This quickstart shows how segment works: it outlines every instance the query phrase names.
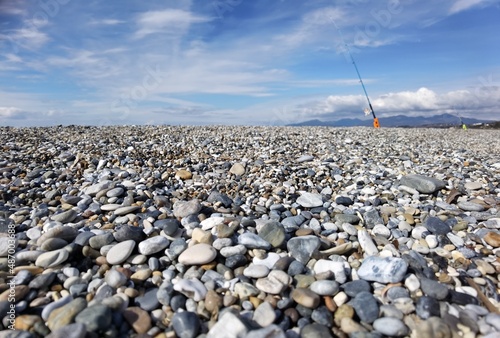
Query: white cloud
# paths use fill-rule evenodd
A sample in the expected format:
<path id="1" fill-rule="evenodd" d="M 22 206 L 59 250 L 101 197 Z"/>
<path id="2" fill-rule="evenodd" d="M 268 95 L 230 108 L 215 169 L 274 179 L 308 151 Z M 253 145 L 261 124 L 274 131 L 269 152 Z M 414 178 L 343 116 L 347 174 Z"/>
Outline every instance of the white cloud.
<path id="1" fill-rule="evenodd" d="M 414 91 L 391 92 L 372 99 L 372 104 L 377 116 L 385 117 L 397 115 L 433 115 L 458 112 L 464 116 L 492 119 L 495 114 L 500 114 L 500 86 L 485 86 L 472 89 L 463 89 L 439 93 L 424 87 Z M 325 98 L 307 99 L 287 105 L 286 114 L 279 110 L 277 114 L 287 124 L 315 118 L 327 120 L 337 120 L 343 118 L 363 118 L 363 109 L 368 106 L 365 96 L 361 95 L 331 95 Z"/>
<path id="2" fill-rule="evenodd" d="M 140 14 L 137 19 L 138 30 L 135 32 L 134 37 L 139 39 L 148 35 L 161 32 L 167 34 L 172 34 L 176 32 L 183 32 L 189 28 L 191 24 L 207 22 L 211 20 L 210 18 L 194 14 L 191 12 L 179 9 L 168 9 L 160 11 L 150 11 Z"/>
<path id="3" fill-rule="evenodd" d="M 0 107 L 0 117 L 3 118 L 12 118 L 16 117 L 16 115 L 22 112 L 22 110 L 18 108 L 14 107 Z"/>
<path id="4" fill-rule="evenodd" d="M 467 10 L 473 7 L 477 7 L 479 5 L 488 3 L 492 2 L 489 0 L 458 0 L 453 3 L 449 11 L 451 15 L 462 11 Z"/>
<path id="5" fill-rule="evenodd" d="M 19 47 L 31 50 L 35 50 L 38 49 L 44 45 L 49 41 L 49 36 L 45 33 L 40 31 L 35 27 L 22 27 L 24 28 L 12 30 L 9 34 L 0 35 L 0 39 L 4 39 L 9 42 L 9 46 L 10 51 L 18 53 Z"/>

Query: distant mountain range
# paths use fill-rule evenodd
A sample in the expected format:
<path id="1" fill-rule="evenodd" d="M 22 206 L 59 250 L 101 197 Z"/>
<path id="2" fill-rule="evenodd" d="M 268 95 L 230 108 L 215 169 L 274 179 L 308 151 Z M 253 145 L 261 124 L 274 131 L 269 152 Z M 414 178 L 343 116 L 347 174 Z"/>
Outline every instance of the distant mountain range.
<path id="1" fill-rule="evenodd" d="M 426 116 L 411 116 L 399 115 L 388 117 L 379 117 L 379 122 L 382 127 L 443 127 L 460 126 L 460 120 L 457 116 L 450 114 L 440 114 L 442 115 Z M 373 126 L 373 118 L 368 119 L 343 119 L 335 121 L 323 121 L 316 119 L 306 121 L 299 123 L 287 125 L 289 126 L 320 126 L 343 127 L 366 126 Z M 490 123 L 495 121 L 468 118 L 464 117 L 462 119 L 465 124 L 468 125 L 484 123 Z"/>

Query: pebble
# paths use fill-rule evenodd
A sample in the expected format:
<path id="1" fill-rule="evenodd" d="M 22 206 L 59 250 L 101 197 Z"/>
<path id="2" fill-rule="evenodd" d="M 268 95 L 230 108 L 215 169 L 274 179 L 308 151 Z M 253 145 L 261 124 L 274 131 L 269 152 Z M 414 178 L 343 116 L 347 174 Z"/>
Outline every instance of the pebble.
<path id="1" fill-rule="evenodd" d="M 216 257 L 217 253 L 215 249 L 211 246 L 207 244 L 201 243 L 200 244 L 196 244 L 188 248 L 180 254 L 178 259 L 180 263 L 187 265 L 200 265 L 208 263 L 212 261 Z"/>
<path id="2" fill-rule="evenodd" d="M 372 323 L 378 318 L 379 312 L 379 306 L 376 299 L 370 292 L 362 291 L 355 296 L 349 303 L 353 307 L 361 321 L 368 323 Z"/>
<path id="3" fill-rule="evenodd" d="M 76 323 L 81 323 L 85 325 L 87 331 L 95 332 L 104 331 L 111 325 L 112 319 L 112 313 L 110 308 L 104 305 L 98 305 L 100 304 L 89 307 L 86 308 L 77 315 L 74 319 Z"/>
<path id="4" fill-rule="evenodd" d="M 116 265 L 120 264 L 127 260 L 130 256 L 136 246 L 136 242 L 133 240 L 126 240 L 115 245 L 110 249 L 106 255 L 106 260 L 109 264 Z"/>
<path id="5" fill-rule="evenodd" d="M 52 251 L 44 253 L 43 253 L 39 256 L 38 257 L 35 262 L 35 265 L 43 268 L 47 268 L 57 266 L 65 262 L 69 257 L 69 251 L 65 249 L 60 249 L 58 250 Z"/>
<path id="6" fill-rule="evenodd" d="M 170 243 L 170 241 L 166 238 L 162 236 L 154 236 L 143 241 L 138 244 L 138 252 L 144 255 L 151 255 L 161 251 L 168 247 Z"/>
<path id="7" fill-rule="evenodd" d="M 137 334 L 144 334 L 149 331 L 152 325 L 150 317 L 148 313 L 144 310 L 139 307 L 129 307 L 123 311 L 123 316 L 124 318 L 134 330 Z"/>
<path id="8" fill-rule="evenodd" d="M 324 296 L 333 296 L 337 294 L 339 290 L 339 285 L 340 284 L 335 281 L 327 280 L 319 280 L 314 282 L 309 286 L 310 290 L 319 295 Z"/>
<path id="9" fill-rule="evenodd" d="M 267 302 L 262 302 L 255 310 L 252 319 L 258 324 L 262 327 L 266 327 L 272 324 L 276 319 L 276 313 L 271 304 Z"/>
<path id="10" fill-rule="evenodd" d="M 407 335 L 409 331 L 407 326 L 399 319 L 391 317 L 384 317 L 376 319 L 373 323 L 373 328 L 377 331 L 387 336 L 396 337 L 403 337 Z"/>
<path id="11" fill-rule="evenodd" d="M 323 205 L 323 203 L 322 196 L 319 194 L 315 194 L 306 192 L 302 192 L 300 196 L 296 199 L 297 203 L 301 205 L 302 207 L 309 208 L 319 207 Z"/>
<path id="12" fill-rule="evenodd" d="M 289 250 L 291 256 L 300 262 L 306 264 L 314 253 L 317 251 L 321 244 L 319 238 L 315 236 L 310 235 L 308 236 L 304 236 L 292 238 L 288 241 L 287 245 L 287 249 Z"/>
<path id="13" fill-rule="evenodd" d="M 408 268 L 408 263 L 401 258 L 391 257 L 385 257 L 385 258 L 373 256 L 368 256 L 363 262 L 357 273 L 360 278 L 369 281 L 375 281 L 381 283 L 399 283 L 404 277 Z"/>
<path id="14" fill-rule="evenodd" d="M 291 296 L 293 300 L 299 304 L 308 308 L 315 308 L 319 305 L 320 301 L 320 299 L 319 295 L 312 291 L 312 290 L 304 288 L 297 288 L 292 291 Z"/>
<path id="15" fill-rule="evenodd" d="M 407 175 L 402 177 L 400 181 L 401 184 L 417 190 L 418 192 L 426 194 L 431 194 L 445 187 L 447 182 L 431 177 L 422 175 L 411 174 L 413 175 Z"/>
<path id="16" fill-rule="evenodd" d="M 172 318 L 172 326 L 178 338 L 193 338 L 197 336 L 199 332 L 200 328 L 200 322 L 196 313 L 187 311 L 181 312 L 176 312 Z"/>

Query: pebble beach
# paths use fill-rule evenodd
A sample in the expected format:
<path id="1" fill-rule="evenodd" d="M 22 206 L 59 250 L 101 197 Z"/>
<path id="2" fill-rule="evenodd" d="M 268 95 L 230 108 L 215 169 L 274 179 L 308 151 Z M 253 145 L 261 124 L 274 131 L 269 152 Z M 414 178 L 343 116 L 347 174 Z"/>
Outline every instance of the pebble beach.
<path id="1" fill-rule="evenodd" d="M 387 337 L 500 338 L 500 130 L 293 127 L 177 126 L 142 126 L 104 127 L 63 126 L 38 128 L 0 127 L 0 275 L 0 337 L 82 338 L 86 337 L 257 338 L 339 337 L 366 338 Z"/>

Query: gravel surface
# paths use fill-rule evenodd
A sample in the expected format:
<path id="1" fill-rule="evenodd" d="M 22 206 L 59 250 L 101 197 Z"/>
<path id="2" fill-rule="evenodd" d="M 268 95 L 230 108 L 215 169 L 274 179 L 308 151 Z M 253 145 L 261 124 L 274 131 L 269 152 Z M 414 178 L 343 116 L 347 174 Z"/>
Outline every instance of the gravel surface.
<path id="1" fill-rule="evenodd" d="M 239 337 L 451 337 L 500 337 L 500 130 L 328 128 L 314 127 L 194 127 L 160 126 L 91 127 L 70 126 L 41 128 L 0 128 L 0 257 L 0 337 Z"/>

